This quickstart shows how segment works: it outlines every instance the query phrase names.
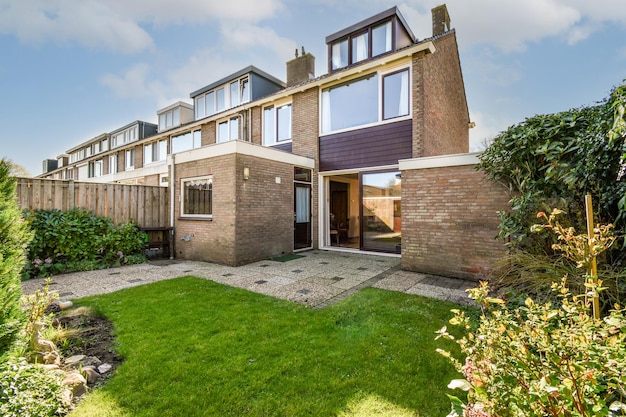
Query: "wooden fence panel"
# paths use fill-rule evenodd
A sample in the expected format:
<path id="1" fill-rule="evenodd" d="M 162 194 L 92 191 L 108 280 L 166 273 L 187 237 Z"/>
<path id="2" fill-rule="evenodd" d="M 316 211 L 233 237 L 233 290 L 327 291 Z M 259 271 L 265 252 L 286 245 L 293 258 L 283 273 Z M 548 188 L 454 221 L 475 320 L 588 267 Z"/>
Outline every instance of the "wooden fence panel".
<path id="1" fill-rule="evenodd" d="M 91 183 L 60 180 L 28 178 L 17 178 L 17 200 L 21 209 L 46 210 L 56 209 L 65 211 L 75 207 L 91 211 L 98 215 L 109 217 L 117 224 L 134 221 L 141 227 L 146 228 L 169 227 L 169 189 L 165 187 L 103 183 Z"/>

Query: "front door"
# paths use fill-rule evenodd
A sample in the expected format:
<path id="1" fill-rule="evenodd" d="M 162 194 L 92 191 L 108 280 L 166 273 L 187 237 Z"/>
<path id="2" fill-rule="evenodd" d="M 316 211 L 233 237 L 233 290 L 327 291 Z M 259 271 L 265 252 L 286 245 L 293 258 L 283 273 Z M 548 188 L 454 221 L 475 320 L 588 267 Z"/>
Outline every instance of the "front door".
<path id="1" fill-rule="evenodd" d="M 312 246 L 311 233 L 311 184 L 294 183 L 294 190 L 294 250 L 309 248 Z"/>

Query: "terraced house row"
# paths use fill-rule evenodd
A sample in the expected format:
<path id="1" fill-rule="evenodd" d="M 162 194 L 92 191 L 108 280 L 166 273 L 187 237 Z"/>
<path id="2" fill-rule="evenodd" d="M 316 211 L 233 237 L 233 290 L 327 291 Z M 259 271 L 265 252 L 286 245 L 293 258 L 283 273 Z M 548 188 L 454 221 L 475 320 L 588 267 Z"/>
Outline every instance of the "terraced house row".
<path id="1" fill-rule="evenodd" d="M 157 111 L 158 125 L 137 121 L 76 146 L 56 160 L 45 161 L 43 178 L 169 186 L 171 199 L 171 225 L 176 232 L 176 257 L 238 265 L 311 248 L 332 250 L 371 251 L 401 256 L 404 268 L 470 278 L 483 276 L 492 258 L 503 249 L 493 238 L 497 229 L 496 211 L 506 205 L 506 193 L 473 169 L 477 155 L 468 154 L 470 121 L 456 39 L 445 4 L 432 10 L 432 37 L 418 40 L 396 6 L 326 37 L 329 73 L 315 76 L 315 57 L 302 48 L 286 65 L 286 83 L 252 65 L 190 93 L 192 104 L 179 102 Z"/>

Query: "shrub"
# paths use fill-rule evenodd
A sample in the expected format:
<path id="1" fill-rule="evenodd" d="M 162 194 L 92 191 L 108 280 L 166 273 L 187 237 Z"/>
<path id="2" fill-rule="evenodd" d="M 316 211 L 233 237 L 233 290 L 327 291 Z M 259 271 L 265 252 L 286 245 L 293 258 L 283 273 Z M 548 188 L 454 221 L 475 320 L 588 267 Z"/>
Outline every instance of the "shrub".
<path id="1" fill-rule="evenodd" d="M 468 390 L 468 405 L 452 395 L 453 409 L 450 416 L 589 416 L 609 416 L 626 415 L 626 350 L 622 347 L 626 340 L 626 311 L 617 305 L 601 320 L 596 301 L 602 290 L 602 282 L 593 276 L 586 275 L 581 283 L 585 289 L 581 295 L 571 295 L 566 278 L 551 284 L 551 290 L 556 293 L 557 303 L 548 302 L 538 303 L 529 296 L 521 307 L 509 308 L 503 300 L 489 296 L 489 285 L 483 281 L 478 288 L 469 290 L 471 297 L 483 308 L 477 329 L 473 331 L 469 318 L 461 310 L 455 310 L 450 324 L 461 327 L 467 334 L 456 340 L 445 327 L 438 332 L 439 336 L 455 341 L 466 356 L 464 363 L 453 357 L 447 351 L 438 350 L 447 357 L 466 378 L 452 381 L 449 387 Z M 537 217 L 545 219 L 546 223 L 534 226 L 535 230 L 552 230 L 557 237 L 553 247 L 582 269 L 592 265 L 595 257 L 608 249 L 616 239 L 610 233 L 612 226 L 597 225 L 591 239 L 563 226 L 555 220 L 560 210 L 553 210 L 552 214 L 539 213 Z"/>
<path id="2" fill-rule="evenodd" d="M 15 180 L 9 176 L 9 167 L 4 161 L 0 159 L 0 357 L 6 353 L 14 342 L 23 320 L 23 315 L 20 305 L 21 290 L 20 277 L 20 272 L 24 266 L 26 258 L 25 253 L 25 248 L 32 236 L 26 224 L 23 220 L 15 198 Z"/>
<path id="3" fill-rule="evenodd" d="M 461 310 L 454 310 L 455 316 L 449 321 L 452 325 L 461 327 L 468 333 L 459 340 L 450 335 L 445 326 L 438 335 L 455 341 L 467 357 L 462 363 L 443 350 L 438 351 L 448 357 L 465 378 L 451 382 L 448 388 L 461 388 L 468 391 L 468 404 L 464 404 L 456 397 L 450 396 L 453 402 L 453 411 L 449 416 L 611 416 L 626 415 L 626 349 L 622 348 L 626 340 L 626 316 L 624 310 L 614 310 L 602 320 L 596 320 L 589 313 L 589 307 L 582 297 L 572 296 L 568 291 L 565 278 L 561 283 L 554 283 L 553 290 L 558 291 L 562 302 L 557 307 L 550 303 L 538 304 L 528 297 L 524 307 L 508 309 L 502 300 L 489 297 L 489 287 L 485 282 L 469 293 L 484 309 L 478 328 L 472 332 L 469 320 Z"/>
<path id="4" fill-rule="evenodd" d="M 480 160 L 477 168 L 485 172 L 489 179 L 502 183 L 512 190 L 511 210 L 500 212 L 500 237 L 508 240 L 510 246 L 532 254 L 551 254 L 552 238 L 542 235 L 529 233 L 534 213 L 556 207 L 569 213 L 566 224 L 581 230 L 585 223 L 583 200 L 585 194 L 590 193 L 595 196 L 594 205 L 597 209 L 599 222 L 613 223 L 617 231 L 623 233 L 626 226 L 626 182 L 618 180 L 626 165 L 626 123 L 624 109 L 626 105 L 626 84 L 614 89 L 608 98 L 595 106 L 584 107 L 549 115 L 537 115 L 509 128 L 496 137 L 491 145 L 479 156 Z M 611 263 L 619 266 L 626 260 L 619 244 L 607 255 Z"/>
<path id="5" fill-rule="evenodd" d="M 144 243 L 143 235 L 135 223 L 120 224 L 117 228 L 109 218 L 94 215 L 91 212 L 76 208 L 68 211 L 52 210 L 40 210 L 27 212 L 27 218 L 35 234 L 34 238 L 29 248 L 29 262 L 25 271 L 25 275 L 30 277 L 45 276 L 71 271 L 100 269 L 125 264 L 129 256 L 133 256 L 133 262 L 137 264 L 137 256 L 145 261 L 143 254 Z"/>
<path id="6" fill-rule="evenodd" d="M 22 360 L 12 360 L 0 364 L 0 415 L 7 417 L 35 417 L 56 416 L 67 413 L 68 408 L 63 398 L 64 390 L 62 384 L 63 372 L 50 371 L 39 365 L 26 363 Z"/>

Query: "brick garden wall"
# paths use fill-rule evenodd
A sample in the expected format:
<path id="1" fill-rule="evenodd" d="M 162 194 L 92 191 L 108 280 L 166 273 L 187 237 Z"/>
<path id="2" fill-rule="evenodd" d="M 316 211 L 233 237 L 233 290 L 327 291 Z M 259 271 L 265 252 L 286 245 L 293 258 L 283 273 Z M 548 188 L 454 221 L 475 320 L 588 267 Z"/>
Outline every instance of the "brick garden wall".
<path id="1" fill-rule="evenodd" d="M 502 241 L 496 239 L 499 222 L 497 212 L 508 209 L 509 194 L 505 188 L 486 179 L 483 173 L 475 170 L 473 165 L 427 167 L 427 163 L 416 169 L 406 169 L 407 165 L 401 163 L 402 175 L 402 268 L 414 271 L 476 280 L 486 277 L 494 261 L 504 254 L 505 247 Z M 472 155 L 464 155 L 467 161 Z"/>

